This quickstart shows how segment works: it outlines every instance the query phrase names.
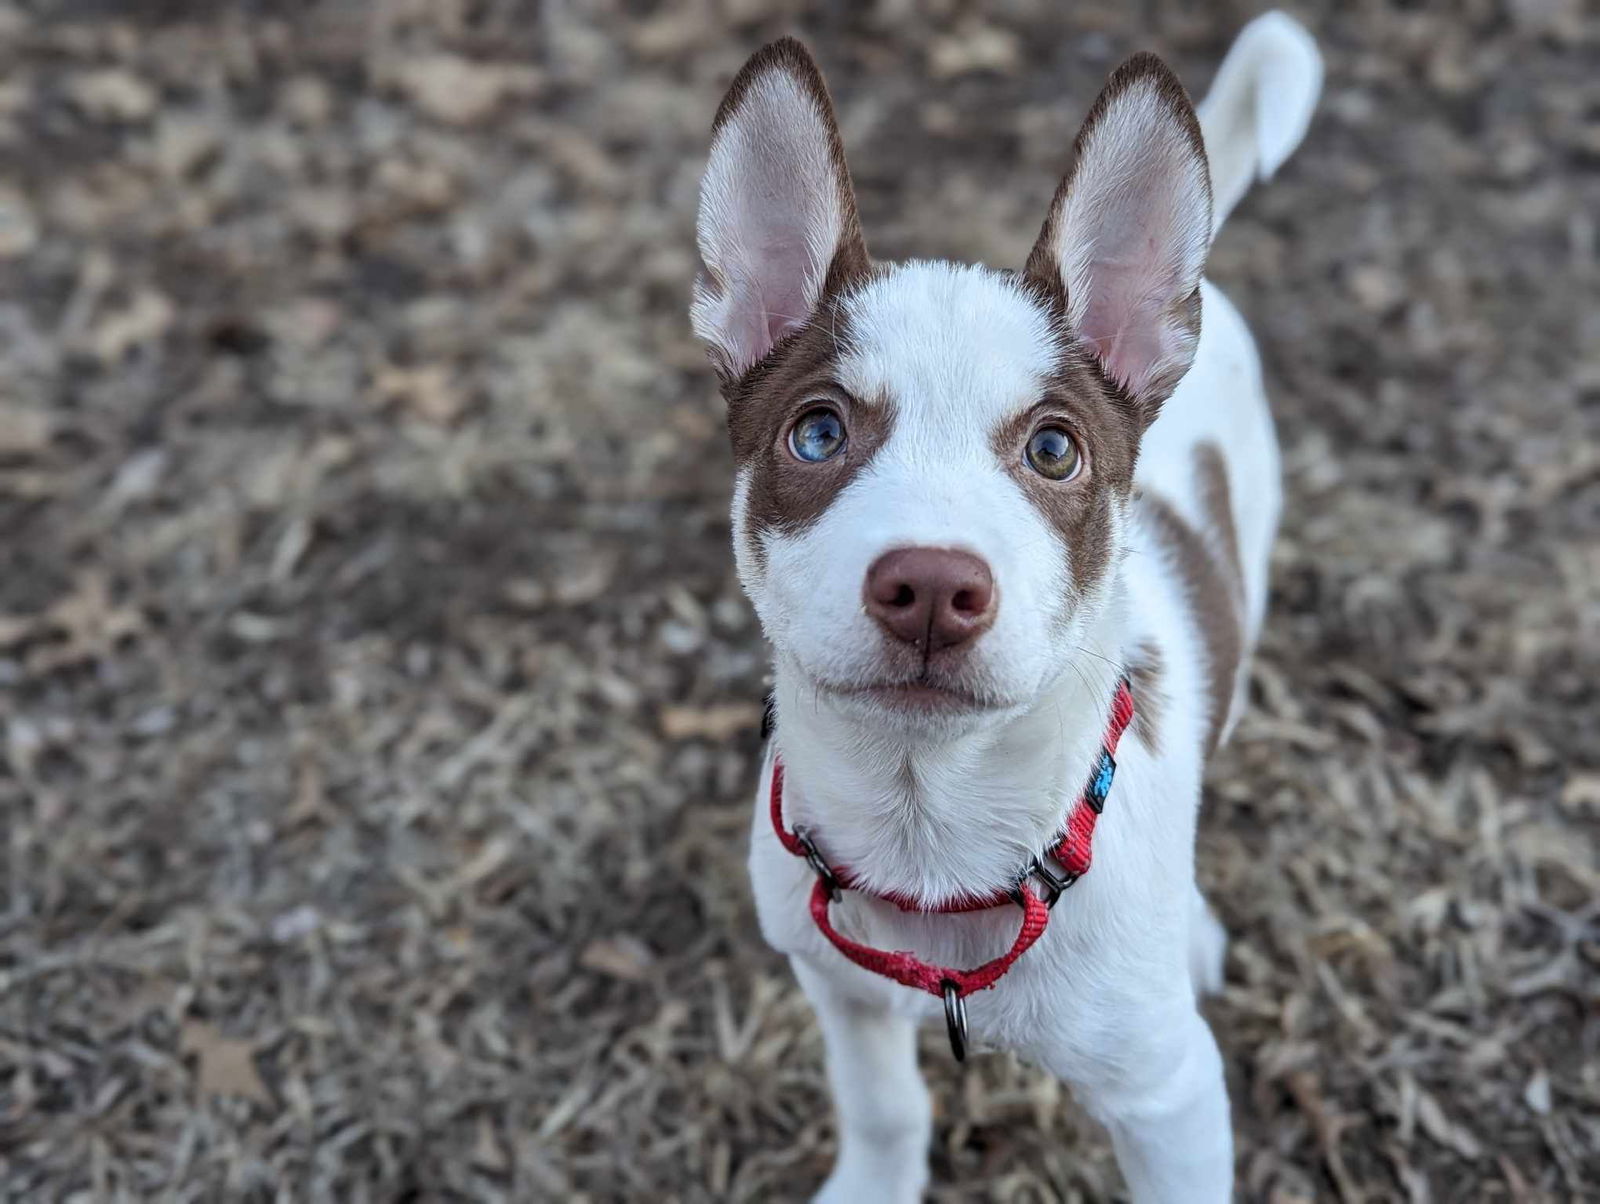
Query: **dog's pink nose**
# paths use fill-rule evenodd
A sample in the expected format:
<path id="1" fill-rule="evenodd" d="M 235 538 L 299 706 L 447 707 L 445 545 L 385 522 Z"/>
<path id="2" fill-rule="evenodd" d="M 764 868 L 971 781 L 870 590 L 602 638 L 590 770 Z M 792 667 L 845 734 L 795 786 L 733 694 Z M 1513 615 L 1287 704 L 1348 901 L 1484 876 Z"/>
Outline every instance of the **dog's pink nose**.
<path id="1" fill-rule="evenodd" d="M 959 645 L 978 636 L 993 623 L 997 609 L 992 571 L 982 559 L 964 551 L 910 546 L 885 553 L 868 570 L 865 588 L 865 608 L 887 632 L 899 640 L 935 650 Z"/>

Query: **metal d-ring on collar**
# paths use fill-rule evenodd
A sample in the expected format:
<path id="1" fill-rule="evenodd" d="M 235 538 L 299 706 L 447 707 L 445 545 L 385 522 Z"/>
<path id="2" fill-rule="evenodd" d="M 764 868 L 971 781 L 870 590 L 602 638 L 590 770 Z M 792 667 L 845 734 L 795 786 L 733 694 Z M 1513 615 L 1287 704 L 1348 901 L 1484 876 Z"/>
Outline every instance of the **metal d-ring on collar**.
<path id="1" fill-rule="evenodd" d="M 953 1056 L 957 1062 L 964 1062 L 968 1043 L 967 1011 L 964 997 L 960 994 L 958 984 L 946 978 L 941 986 L 948 1037 Z"/>

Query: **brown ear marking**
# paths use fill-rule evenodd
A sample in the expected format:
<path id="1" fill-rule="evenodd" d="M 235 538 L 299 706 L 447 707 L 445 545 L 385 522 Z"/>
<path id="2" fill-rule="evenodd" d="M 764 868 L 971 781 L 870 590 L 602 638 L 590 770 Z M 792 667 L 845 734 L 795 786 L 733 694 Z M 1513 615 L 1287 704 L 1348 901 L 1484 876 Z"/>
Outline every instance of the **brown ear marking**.
<path id="1" fill-rule="evenodd" d="M 813 103 L 823 127 L 839 198 L 842 229 L 825 280 L 818 312 L 827 298 L 838 296 L 870 273 L 872 264 L 861 229 L 855 195 L 832 100 L 820 68 L 803 43 L 787 35 L 762 47 L 746 61 L 731 83 L 712 122 L 713 140 L 742 105 L 751 88 L 764 76 L 779 71 L 801 86 Z M 732 383 L 718 364 L 719 375 L 724 377 L 724 393 Z"/>
<path id="2" fill-rule="evenodd" d="M 794 534 L 812 525 L 860 472 L 867 468 L 892 431 L 896 408 L 887 398 L 856 404 L 837 386 L 838 362 L 850 346 L 849 320 L 837 301 L 826 299 L 818 313 L 805 325 L 778 343 L 769 355 L 738 380 L 725 387 L 729 435 L 736 463 L 746 476 L 745 527 L 748 554 L 757 568 L 766 568 L 760 535 L 771 530 Z M 801 465 L 784 447 L 788 428 L 816 400 L 835 403 L 844 415 L 848 431 L 848 447 L 836 461 Z"/>
<path id="3" fill-rule="evenodd" d="M 1065 282 L 1062 277 L 1057 246 L 1062 216 L 1090 139 L 1112 105 L 1131 89 L 1147 85 L 1182 132 L 1194 157 L 1205 165 L 1205 148 L 1198 120 L 1186 89 L 1165 62 L 1153 53 L 1139 52 L 1130 57 L 1113 72 L 1086 116 L 1074 144 L 1072 158 L 1053 195 L 1043 225 L 1025 263 L 1022 278 L 1063 319 L 1069 308 Z M 1137 413 L 1144 428 L 1153 422 L 1166 395 L 1134 398 L 1107 376 L 1107 383 Z M 1197 335 L 1201 324 L 1199 288 L 1175 305 L 1174 319 Z M 1210 169 L 1200 172 L 1210 205 Z"/>
<path id="4" fill-rule="evenodd" d="M 741 104 L 754 81 L 770 71 L 778 70 L 786 73 L 806 90 L 832 126 L 834 117 L 832 105 L 821 70 L 803 43 L 791 36 L 785 36 L 765 45 L 748 58 L 732 81 L 713 119 L 712 132 L 716 134 Z"/>
<path id="5" fill-rule="evenodd" d="M 1072 158 L 1053 195 L 1043 227 L 1026 261 L 1023 274 L 1064 299 L 1065 291 L 1055 250 L 1060 217 L 1080 165 L 1087 142 L 1111 105 L 1132 88 L 1142 83 L 1152 84 L 1156 96 L 1183 131 L 1195 155 L 1204 161 L 1205 148 L 1198 120 L 1186 89 L 1163 60 L 1151 52 L 1138 52 L 1114 70 L 1086 116 L 1074 143 Z M 1209 200 L 1210 183 L 1208 170 L 1204 175 Z"/>
<path id="6" fill-rule="evenodd" d="M 1140 434 L 1130 409 L 1081 346 L 1064 344 L 1055 370 L 1045 382 L 1043 400 L 997 424 L 990 433 L 990 449 L 1069 554 L 1072 588 L 1081 595 L 1091 590 L 1107 573 L 1114 548 L 1114 512 L 1117 502 L 1131 492 Z M 1058 420 L 1067 427 L 1088 460 L 1088 478 L 1066 483 L 1048 481 L 1027 466 L 1022 451 L 1033 430 L 1046 420 Z"/>
<path id="7" fill-rule="evenodd" d="M 712 364 L 717 373 L 720 393 L 729 407 L 728 416 L 736 456 L 740 447 L 737 432 L 744 424 L 734 422 L 734 407 L 749 410 L 760 405 L 763 397 L 792 373 L 790 364 L 816 361 L 815 347 L 827 343 L 835 363 L 850 346 L 850 326 L 845 303 L 850 294 L 882 271 L 885 267 L 869 260 L 859 269 L 853 267 L 844 275 L 837 255 L 814 312 L 805 323 L 779 338 L 764 356 L 740 373 L 729 373 L 713 353 Z"/>

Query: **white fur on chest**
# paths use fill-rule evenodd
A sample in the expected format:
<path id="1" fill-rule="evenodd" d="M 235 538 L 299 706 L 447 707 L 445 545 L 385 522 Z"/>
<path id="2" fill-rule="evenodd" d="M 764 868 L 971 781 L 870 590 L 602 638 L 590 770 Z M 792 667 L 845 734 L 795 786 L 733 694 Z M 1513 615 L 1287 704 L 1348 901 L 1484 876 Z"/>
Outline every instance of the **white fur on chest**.
<path id="1" fill-rule="evenodd" d="M 1184 963 L 1190 908 L 1189 878 L 1195 799 L 1175 797 L 1161 765 L 1134 741 L 1124 740 L 1111 799 L 1096 832 L 1093 868 L 1059 901 L 1044 935 L 994 988 L 976 993 L 967 1000 L 971 1030 L 979 1044 L 1011 1050 L 1067 1074 L 1064 1062 L 1079 1062 L 1085 1074 L 1118 1027 L 1162 1014 L 1187 999 L 1191 986 L 1171 969 Z M 763 935 L 774 948 L 812 962 L 854 995 L 927 1023 L 942 1016 L 940 1001 L 850 965 L 821 936 L 808 911 L 814 876 L 805 862 L 789 854 L 777 840 L 766 812 L 772 760 L 768 757 L 752 836 L 750 870 Z M 908 951 L 936 964 L 970 970 L 1004 951 L 1016 935 L 1022 912 L 1012 906 L 963 915 L 907 913 L 888 903 L 849 892 L 834 908 L 833 919 L 842 934 L 881 949 Z"/>

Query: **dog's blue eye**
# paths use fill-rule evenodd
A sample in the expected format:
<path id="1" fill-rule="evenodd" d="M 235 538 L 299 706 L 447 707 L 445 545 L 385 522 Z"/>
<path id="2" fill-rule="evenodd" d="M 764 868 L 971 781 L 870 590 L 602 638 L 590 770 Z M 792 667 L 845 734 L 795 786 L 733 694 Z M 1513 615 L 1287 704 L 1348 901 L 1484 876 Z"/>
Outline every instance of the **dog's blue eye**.
<path id="1" fill-rule="evenodd" d="M 791 450 L 798 460 L 813 463 L 826 461 L 839 453 L 845 445 L 846 435 L 842 420 L 833 410 L 819 407 L 808 411 L 802 415 L 791 430 L 789 441 Z"/>
<path id="2" fill-rule="evenodd" d="M 1036 431 L 1030 439 L 1026 448 L 1026 460 L 1035 471 L 1049 479 L 1059 481 L 1067 480 L 1076 475 L 1080 464 L 1080 456 L 1077 445 L 1071 436 L 1063 429 L 1057 426 L 1045 426 Z"/>

